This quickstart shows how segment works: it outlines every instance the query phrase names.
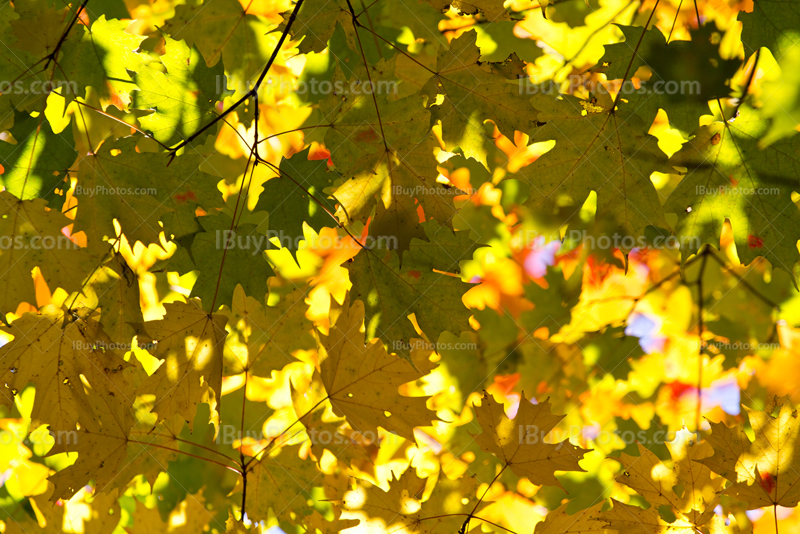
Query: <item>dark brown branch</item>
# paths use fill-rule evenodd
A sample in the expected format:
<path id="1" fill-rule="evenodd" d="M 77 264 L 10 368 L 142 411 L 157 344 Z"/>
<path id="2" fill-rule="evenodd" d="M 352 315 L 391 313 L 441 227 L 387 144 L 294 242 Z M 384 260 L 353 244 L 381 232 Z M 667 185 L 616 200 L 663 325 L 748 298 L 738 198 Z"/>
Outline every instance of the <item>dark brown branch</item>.
<path id="1" fill-rule="evenodd" d="M 295 21 L 304 0 L 298 0 L 274 49 L 273 52 L 254 86 L 250 91 L 215 118 L 179 144 L 171 150 L 171 157 L 170 162 L 176 155 L 178 150 L 186 146 L 203 133 L 251 97 L 255 98 L 256 102 L 256 110 L 258 107 L 258 91 L 261 84 L 269 71 L 286 39 L 292 26 Z"/>

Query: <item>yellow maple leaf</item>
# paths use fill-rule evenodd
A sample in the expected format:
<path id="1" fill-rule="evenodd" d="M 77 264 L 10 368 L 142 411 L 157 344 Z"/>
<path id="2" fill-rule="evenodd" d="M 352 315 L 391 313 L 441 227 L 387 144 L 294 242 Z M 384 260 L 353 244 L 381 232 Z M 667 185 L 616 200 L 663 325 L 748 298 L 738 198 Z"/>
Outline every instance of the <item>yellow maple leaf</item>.
<path id="1" fill-rule="evenodd" d="M 775 506 L 794 507 L 800 502 L 800 453 L 798 413 L 785 399 L 776 398 L 762 411 L 744 408 L 753 430 L 754 440 L 750 439 L 741 424 L 731 428 L 722 423 L 711 423 L 712 432 L 708 439 L 715 452 L 713 456 L 700 461 L 714 471 L 734 483 L 726 489 L 726 493 L 755 507 Z"/>
<path id="2" fill-rule="evenodd" d="M 321 377 L 334 411 L 337 415 L 346 417 L 353 428 L 361 433 L 368 431 L 376 435 L 379 426 L 410 440 L 414 440 L 413 430 L 414 426 L 426 426 L 437 417 L 426 406 L 426 397 L 404 397 L 398 391 L 398 386 L 419 379 L 435 368 L 436 364 L 429 361 L 430 351 L 420 350 L 411 351 L 410 361 L 388 353 L 380 340 L 373 340 L 364 345 L 364 303 L 357 300 L 351 307 L 344 309 L 328 336 L 320 335 L 322 360 L 321 365 Z"/>
<path id="3" fill-rule="evenodd" d="M 525 398 L 524 391 L 520 399 L 518 412 L 513 420 L 505 414 L 503 404 L 496 402 L 488 393 L 484 394 L 481 405 L 475 407 L 475 414 L 483 432 L 474 437 L 481 449 L 496 456 L 505 462 L 505 466 L 518 476 L 527 478 L 534 484 L 562 487 L 554 475 L 554 471 L 585 471 L 577 464 L 589 450 L 580 448 L 565 441 L 554 443 L 546 443 L 545 438 L 564 416 L 552 415 L 548 400 L 535 405 Z"/>

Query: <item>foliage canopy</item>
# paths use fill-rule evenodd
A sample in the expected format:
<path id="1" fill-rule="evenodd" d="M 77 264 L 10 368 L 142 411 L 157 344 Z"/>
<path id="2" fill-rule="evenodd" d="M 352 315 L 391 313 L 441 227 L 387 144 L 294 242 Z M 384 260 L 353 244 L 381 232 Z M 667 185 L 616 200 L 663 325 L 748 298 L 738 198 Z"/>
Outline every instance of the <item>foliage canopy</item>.
<path id="1" fill-rule="evenodd" d="M 85 0 L 16 0 L 0 6 L 0 398 L 0 518 L 3 532 L 136 533 L 150 532 L 427 533 L 499 532 L 549 534 L 798 532 L 800 528 L 800 295 L 797 290 L 800 226 L 800 3 L 783 0 Z"/>

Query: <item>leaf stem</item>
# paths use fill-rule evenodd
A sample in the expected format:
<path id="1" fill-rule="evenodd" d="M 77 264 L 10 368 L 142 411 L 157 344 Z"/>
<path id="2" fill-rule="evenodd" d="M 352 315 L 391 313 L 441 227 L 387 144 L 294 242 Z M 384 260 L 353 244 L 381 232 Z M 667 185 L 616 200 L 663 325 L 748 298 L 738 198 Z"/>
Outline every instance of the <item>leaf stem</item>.
<path id="1" fill-rule="evenodd" d="M 773 503 L 773 512 L 775 527 L 775 534 L 779 534 L 778 526 L 777 509 L 777 503 Z"/>
<path id="2" fill-rule="evenodd" d="M 189 441 L 175 436 L 172 437 L 176 441 L 202 449 L 208 452 L 216 454 L 230 461 L 234 461 L 233 459 L 223 453 L 219 451 L 206 446 Z"/>
<path id="3" fill-rule="evenodd" d="M 517 534 L 516 532 L 503 526 L 489 520 L 476 516 L 470 514 L 460 513 L 455 513 L 451 514 L 444 514 L 438 515 L 421 518 L 417 521 L 423 521 L 433 519 L 438 519 L 450 517 L 454 517 L 469 516 L 474 519 L 481 521 L 494 526 L 512 534 Z"/>
<path id="4" fill-rule="evenodd" d="M 467 518 L 461 527 L 460 532 L 466 532 L 469 530 L 468 526 L 471 518 L 475 517 L 474 514 L 481 503 L 491 489 L 494 483 L 500 476 L 505 470 L 508 466 L 508 463 L 505 463 L 502 469 L 499 471 L 488 485 L 484 493 L 479 499 L 469 514 L 467 514 Z"/>
<path id="5" fill-rule="evenodd" d="M 51 61 L 55 62 L 56 58 L 61 47 L 80 16 L 81 11 L 83 11 L 89 0 L 84 0 L 83 2 L 76 12 L 70 23 L 60 37 L 53 51 L 43 58 L 47 60 L 43 69 L 47 69 Z"/>
<path id="6" fill-rule="evenodd" d="M 242 476 L 242 472 L 236 468 L 215 460 L 207 458 L 177 449 L 153 443 L 144 442 L 132 439 L 127 439 L 128 442 L 146 446 L 150 446 L 173 452 L 178 453 L 215 464 L 232 471 Z"/>
<path id="7" fill-rule="evenodd" d="M 624 74 L 620 88 L 616 95 L 611 108 L 611 112 L 613 113 L 622 95 L 622 90 L 635 60 L 638 56 L 638 52 L 645 35 L 648 27 L 657 9 L 660 0 L 656 0 L 654 7 L 649 16 L 634 50 L 629 63 Z"/>
<path id="8" fill-rule="evenodd" d="M 696 411 L 696 432 L 699 436 L 701 430 L 702 404 L 702 395 L 701 397 L 703 374 L 703 367 L 704 343 L 703 339 L 704 321 L 703 313 L 704 299 L 703 277 L 709 254 L 710 246 L 705 244 L 701 252 L 702 258 L 700 269 L 697 281 L 698 293 L 698 333 L 699 341 L 698 364 L 697 400 Z"/>

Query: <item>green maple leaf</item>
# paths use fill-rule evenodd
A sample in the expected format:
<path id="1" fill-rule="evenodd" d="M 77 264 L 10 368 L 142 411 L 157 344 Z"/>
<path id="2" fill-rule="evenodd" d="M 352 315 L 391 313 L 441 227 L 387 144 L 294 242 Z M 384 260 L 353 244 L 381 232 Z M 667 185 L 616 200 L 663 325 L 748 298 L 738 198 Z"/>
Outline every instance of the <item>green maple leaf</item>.
<path id="1" fill-rule="evenodd" d="M 66 19 L 71 16 L 71 10 L 67 7 L 58 9 L 46 0 L 32 0 L 14 5 L 17 16 L 11 19 L 10 23 L 12 32 L 16 39 L 9 40 L 13 48 L 30 53 L 38 59 L 52 53 L 55 49 L 63 32 Z"/>
<path id="2" fill-rule="evenodd" d="M 198 170 L 204 160 L 202 156 L 190 154 L 179 156 L 166 168 L 167 159 L 163 154 L 138 152 L 135 147 L 139 138 L 127 137 L 114 142 L 105 142 L 95 154 L 82 160 L 74 195 L 78 200 L 77 227 L 89 233 L 94 245 L 104 236 L 115 237 L 113 219 L 117 218 L 123 231 L 131 242 L 140 241 L 145 244 L 159 243 L 159 232 L 165 232 L 167 239 L 182 235 L 194 226 L 194 212 L 199 205 L 208 210 L 223 204 L 217 184 L 221 179 Z M 163 217 L 167 222 L 163 228 L 159 222 Z"/>
<path id="3" fill-rule="evenodd" d="M 259 226 L 245 221 L 231 227 L 231 216 L 222 213 L 202 217 L 197 220 L 205 231 L 195 234 L 191 247 L 191 260 L 178 258 L 175 265 L 181 270 L 200 270 L 199 275 L 192 289 L 191 295 L 200 297 L 205 306 L 227 304 L 231 302 L 237 285 L 241 285 L 247 294 L 265 294 L 267 290 L 267 280 L 274 272 L 263 251 L 277 248 L 267 240 L 267 235 L 259 230 Z M 260 212 L 252 214 L 254 218 L 266 218 L 266 214 Z"/>
<path id="4" fill-rule="evenodd" d="M 530 199 L 526 202 L 536 209 L 557 204 L 582 205 L 592 190 L 597 193 L 596 220 L 609 221 L 612 231 L 625 236 L 639 237 L 648 225 L 668 229 L 656 189 L 650 181 L 650 176 L 654 171 L 669 172 L 665 155 L 658 149 L 656 138 L 645 133 L 646 127 L 638 116 L 624 112 L 594 112 L 590 103 L 567 95 L 556 98 L 546 95 L 538 95 L 533 98 L 535 108 L 542 109 L 539 120 L 545 122 L 532 136 L 536 143 L 555 139 L 555 147 L 513 176 L 531 185 Z"/>
<path id="5" fill-rule="evenodd" d="M 533 39 L 521 38 L 514 34 L 514 30 L 517 24 L 515 21 L 496 21 L 491 24 L 478 26 L 478 34 L 476 43 L 481 51 L 481 60 L 491 62 L 501 62 L 506 60 L 514 54 L 527 63 L 534 63 L 544 52 Z"/>
<path id="6" fill-rule="evenodd" d="M 327 159 L 309 161 L 310 147 L 294 155 L 290 159 L 282 158 L 280 165 L 281 174 L 267 181 L 255 209 L 269 212 L 270 225 L 273 230 L 284 234 L 279 236 L 282 246 L 288 243 L 289 249 L 296 259 L 297 245 L 304 235 L 303 230 L 304 222 L 318 232 L 324 227 L 337 227 L 336 221 L 330 216 L 337 210 L 334 203 L 323 190 L 331 186 L 337 176 L 335 172 L 328 169 Z M 313 195 L 322 206 L 313 200 L 308 194 Z M 280 238 L 289 237 L 288 241 Z"/>
<path id="7" fill-rule="evenodd" d="M 410 340 L 418 336 L 408 316 L 413 312 L 422 331 L 435 340 L 444 331 L 458 334 L 469 329 L 469 312 L 460 299 L 470 287 L 457 276 L 460 261 L 470 259 L 477 246 L 468 236 L 468 232 L 454 232 L 432 220 L 422 224 L 429 241 L 413 240 L 401 266 L 396 252 L 383 250 L 363 250 L 348 267 L 352 283 L 351 299 L 364 301 L 366 312 L 366 339 L 380 338 L 392 353 L 408 354 Z"/>
<path id="8" fill-rule="evenodd" d="M 397 239 L 397 250 L 402 263 L 403 252 L 408 250 L 413 239 L 428 240 L 420 222 L 415 199 L 412 195 L 393 195 L 390 206 L 386 208 L 383 202 L 378 202 L 376 212 L 369 228 L 370 236 L 378 238 L 379 246 L 383 237 L 391 236 Z"/>
<path id="9" fill-rule="evenodd" d="M 109 19 L 126 19 L 131 18 L 130 14 L 123 0 L 94 0 L 88 7 L 88 13 L 93 21 L 104 16 Z"/>
<path id="10" fill-rule="evenodd" d="M 422 161 L 413 158 L 406 160 L 405 155 L 421 147 L 427 147 L 427 137 L 429 130 L 428 111 L 423 108 L 420 95 L 392 100 L 390 89 L 380 91 L 381 81 L 391 81 L 395 62 L 394 58 L 369 67 L 370 75 L 362 68 L 356 68 L 352 77 L 363 82 L 370 80 L 377 85 L 375 96 L 364 92 L 340 95 L 332 94 L 320 104 L 320 112 L 331 125 L 324 139 L 337 170 L 342 173 L 346 181 L 335 191 L 335 196 L 342 206 L 338 213 L 340 220 L 365 220 L 372 210 L 376 193 L 387 204 L 392 193 L 392 186 L 402 179 L 399 175 L 404 167 L 412 167 L 407 172 L 429 175 L 435 167 L 435 159 L 430 151 Z M 347 77 L 337 68 L 334 81 L 346 81 Z M 417 163 L 425 164 L 432 170 L 415 169 Z"/>
<path id="11" fill-rule="evenodd" d="M 415 202 L 422 206 L 427 216 L 449 225 L 455 211 L 451 194 L 434 179 L 438 173 L 433 150 L 439 146 L 430 132 L 429 113 L 423 106 L 423 100 L 418 93 L 405 97 L 398 97 L 395 92 L 398 82 L 396 78 L 398 55 L 388 60 L 382 60 L 366 69 L 361 66 L 354 67 L 348 78 L 337 65 L 333 79 L 334 83 L 362 87 L 371 81 L 376 94 L 359 90 L 344 94 L 331 94 L 319 104 L 318 116 L 311 119 L 331 124 L 323 139 L 339 172 L 343 175 L 344 181 L 336 190 L 333 195 L 340 205 L 336 214 L 340 221 L 365 221 L 372 211 L 376 198 L 384 205 L 379 208 L 382 231 L 392 232 L 392 227 L 384 215 L 397 216 L 399 212 L 410 213 Z"/>
<path id="12" fill-rule="evenodd" d="M 789 48 L 797 46 L 800 41 L 800 4 L 779 0 L 758 0 L 753 3 L 753 10 L 749 13 L 743 11 L 739 13 L 738 20 L 742 22 L 742 33 L 741 38 L 748 56 L 753 53 L 761 47 L 769 48 L 776 60 L 779 62 Z"/>
<path id="13" fill-rule="evenodd" d="M 136 52 L 145 37 L 131 34 L 125 31 L 131 22 L 115 20 L 106 21 L 105 15 L 101 15 L 92 23 L 91 28 L 83 26 L 82 33 L 67 40 L 62 48 L 63 54 L 59 62 L 59 74 L 64 76 L 68 80 L 77 84 L 78 94 L 71 95 L 66 91 L 67 101 L 83 96 L 83 90 L 87 87 L 93 87 L 102 99 L 109 99 L 112 95 L 112 90 L 127 103 L 135 87 L 129 71 L 137 71 L 144 67 L 144 61 Z"/>
<path id="14" fill-rule="evenodd" d="M 64 16 L 52 8 L 34 1 L 14 4 L 8 3 L 0 7 L 0 41 L 6 44 L 5 52 L 0 55 L 0 71 L 5 81 L 23 90 L 4 91 L 0 98 L 0 129 L 8 129 L 13 123 L 14 111 L 41 111 L 44 107 L 47 95 L 42 92 L 33 94 L 26 90 L 36 84 L 40 87 L 49 81 L 49 73 L 35 67 L 44 52 L 39 49 L 31 49 L 31 42 L 42 44 L 42 40 L 35 41 L 36 36 L 45 39 L 47 32 L 61 32 L 62 26 L 58 24 Z M 38 33 L 45 31 L 44 36 Z"/>
<path id="15" fill-rule="evenodd" d="M 762 147 L 780 138 L 796 134 L 795 128 L 800 120 L 800 101 L 798 65 L 800 61 L 800 6 L 796 3 L 771 0 L 761 0 L 753 3 L 752 13 L 740 12 L 738 18 L 742 23 L 742 42 L 748 56 L 762 47 L 767 47 L 782 69 L 780 79 L 763 81 L 763 115 L 772 119 L 772 127 L 762 141 Z"/>
<path id="16" fill-rule="evenodd" d="M 679 130 L 688 133 L 697 128 L 700 116 L 710 114 L 708 100 L 727 97 L 731 90 L 725 82 L 733 76 L 740 64 L 738 60 L 724 59 L 720 56 L 719 45 L 714 44 L 716 28 L 714 24 L 709 24 L 690 32 L 692 41 L 672 41 L 668 43 L 659 29 L 654 27 L 643 32 L 642 27 L 617 25 L 625 37 L 624 42 L 605 46 L 605 53 L 594 70 L 605 73 L 610 80 L 621 80 L 628 74 L 621 96 L 620 109 L 631 110 L 641 117 L 647 127 L 652 123 L 661 108 L 667 113 L 670 123 Z M 636 90 L 629 80 L 643 67 L 651 72 L 650 77 Z"/>
<path id="17" fill-rule="evenodd" d="M 233 92 L 233 98 L 238 99 L 250 90 L 260 74 L 278 41 L 279 33 L 274 31 L 275 25 L 266 18 L 245 13 L 243 5 L 235 0 L 215 0 L 203 2 L 190 2 L 175 7 L 175 17 L 168 20 L 163 29 L 175 39 L 183 39 L 188 46 L 197 48 L 209 67 L 217 65 L 221 57 L 227 79 L 220 76 L 219 85 L 222 91 L 229 87 Z M 239 108 L 239 120 L 249 126 L 254 113 L 245 113 L 245 108 Z M 285 61 L 280 53 L 273 66 L 284 66 Z M 279 80 L 286 80 L 283 76 L 277 75 Z M 272 76 L 268 75 L 265 85 Z M 288 39 L 284 47 L 289 45 Z"/>
<path id="18" fill-rule="evenodd" d="M 762 81 L 763 92 L 765 96 L 761 110 L 764 116 L 773 120 L 769 132 L 760 140 L 761 147 L 766 146 L 778 139 L 796 134 L 796 127 L 800 122 L 800 60 L 800 44 L 786 49 L 779 63 L 781 73 L 780 77 Z"/>
<path id="19" fill-rule="evenodd" d="M 527 331 L 532 332 L 541 327 L 547 327 L 551 335 L 557 333 L 561 327 L 570 323 L 571 317 L 571 309 L 577 305 L 580 297 L 583 271 L 577 268 L 570 279 L 565 279 L 562 273 L 553 270 L 544 277 L 549 287 L 545 289 L 535 283 L 530 283 L 524 286 L 525 297 L 534 304 L 534 309 L 523 313 L 520 320 L 521 324 Z"/>
<path id="20" fill-rule="evenodd" d="M 424 0 L 397 0 L 393 2 L 377 2 L 372 7 L 368 1 L 365 5 L 370 6 L 365 13 L 372 19 L 375 25 L 380 25 L 384 28 L 393 29 L 402 28 L 411 30 L 415 40 L 419 39 L 426 43 L 433 43 L 439 46 L 447 47 L 448 41 L 444 34 L 438 30 L 439 22 L 446 19 L 445 15 Z M 394 39 L 395 44 L 400 47 L 413 48 L 406 39 L 401 38 L 402 31 Z M 358 18 L 363 22 L 368 22 L 362 18 Z"/>
<path id="21" fill-rule="evenodd" d="M 800 172 L 799 139 L 794 137 L 779 141 L 762 150 L 757 146 L 766 129 L 766 123 L 758 112 L 745 105 L 740 108 L 738 116 L 727 122 L 716 122 L 698 129 L 694 137 L 670 160 L 673 165 L 688 168 L 687 174 L 667 200 L 665 210 L 679 214 L 675 230 L 686 252 L 694 252 L 701 242 L 717 245 L 725 220 L 730 220 L 739 258 L 745 264 L 762 255 L 775 266 L 790 272 L 798 258 L 797 241 L 800 236 L 800 214 L 791 196 L 798 188 Z"/>
<path id="22" fill-rule="evenodd" d="M 65 180 L 68 171 L 75 161 L 78 155 L 74 147 L 72 128 L 68 127 L 59 134 L 54 133 L 49 123 L 43 116 L 33 117 L 25 113 L 16 112 L 14 126 L 10 131 L 17 143 L 0 142 L 0 163 L 3 169 L 0 179 L 0 184 L 10 193 L 24 200 L 43 198 L 53 201 L 57 200 L 56 188 L 67 189 L 69 184 Z"/>
<path id="23" fill-rule="evenodd" d="M 306 0 L 302 5 L 292 28 L 292 33 L 297 36 L 302 35 L 303 39 L 298 46 L 300 53 L 305 54 L 312 52 L 321 52 L 328 46 L 328 42 L 339 23 L 349 28 L 348 41 L 352 46 L 355 42 L 352 19 L 346 0 Z M 286 21 L 289 16 L 289 12 L 283 14 Z"/>
<path id="24" fill-rule="evenodd" d="M 449 49 L 440 49 L 436 67 L 436 73 L 422 91 L 433 100 L 437 94 L 443 95 L 443 101 L 431 107 L 432 122 L 440 121 L 442 125 L 442 136 L 450 152 L 458 147 L 466 157 L 473 157 L 488 167 L 487 155 L 484 146 L 487 139 L 484 127 L 485 120 L 492 120 L 505 135 L 513 138 L 514 130 L 527 132 L 536 118 L 536 113 L 518 80 L 507 77 L 502 71 L 502 66 L 480 63 L 480 51 L 476 44 L 477 32 L 469 31 L 451 41 Z"/>
<path id="25" fill-rule="evenodd" d="M 166 43 L 165 47 L 166 53 L 159 58 L 167 72 L 161 71 L 150 65 L 140 69 L 135 73 L 134 80 L 139 89 L 134 94 L 134 106 L 139 109 L 151 109 L 152 113 L 139 118 L 140 123 L 144 129 L 150 131 L 155 139 L 166 145 L 171 146 L 183 141 L 217 116 L 215 105 L 227 89 L 220 84 L 224 73 L 222 65 L 209 68 L 196 48 L 190 49 L 185 43 L 165 37 Z M 214 130 L 209 129 L 195 139 L 195 143 L 202 143 Z"/>

